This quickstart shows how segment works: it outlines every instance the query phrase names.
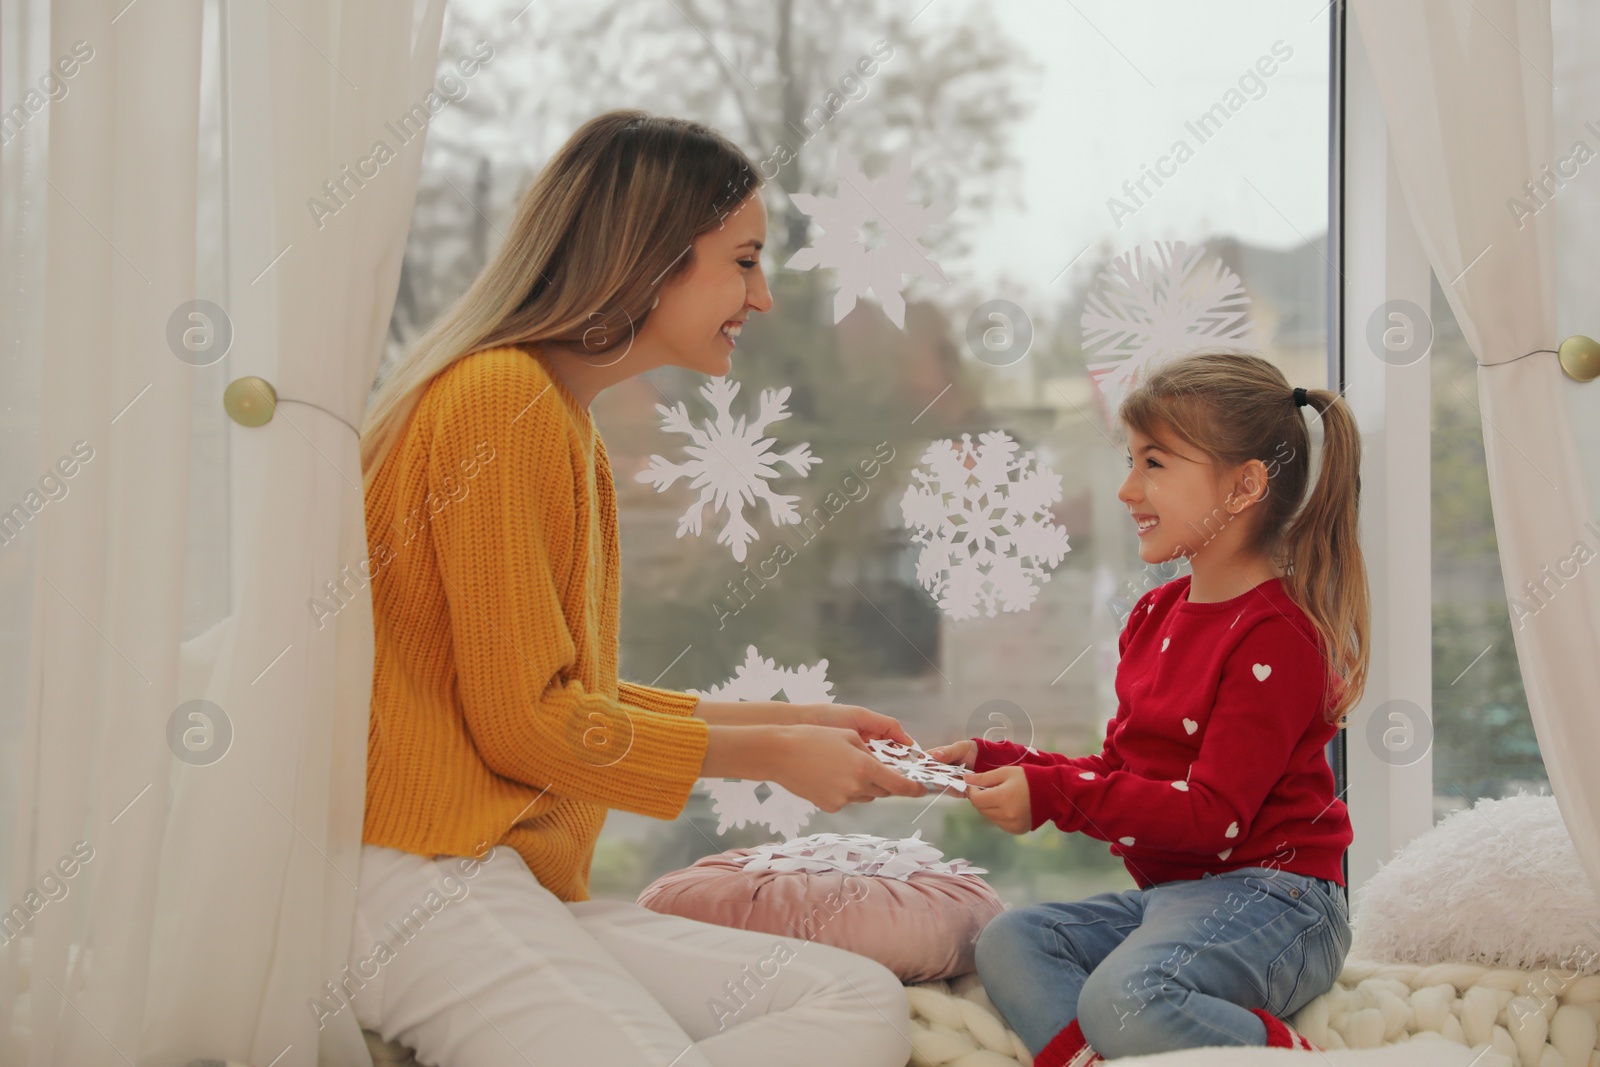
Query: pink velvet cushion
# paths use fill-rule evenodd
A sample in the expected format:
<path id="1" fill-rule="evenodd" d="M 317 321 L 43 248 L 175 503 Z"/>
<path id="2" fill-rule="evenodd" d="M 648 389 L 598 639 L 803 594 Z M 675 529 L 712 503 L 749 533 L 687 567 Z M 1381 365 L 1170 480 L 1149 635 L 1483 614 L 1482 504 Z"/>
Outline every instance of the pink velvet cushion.
<path id="1" fill-rule="evenodd" d="M 832 872 L 747 871 L 731 860 L 754 850 L 741 849 L 702 858 L 692 866 L 665 874 L 640 893 L 637 903 L 654 911 L 725 926 L 820 942 L 853 951 L 884 964 L 906 983 L 949 977 L 974 971 L 974 945 L 982 928 L 1004 908 L 996 892 L 977 875 L 919 871 L 904 879 Z"/>

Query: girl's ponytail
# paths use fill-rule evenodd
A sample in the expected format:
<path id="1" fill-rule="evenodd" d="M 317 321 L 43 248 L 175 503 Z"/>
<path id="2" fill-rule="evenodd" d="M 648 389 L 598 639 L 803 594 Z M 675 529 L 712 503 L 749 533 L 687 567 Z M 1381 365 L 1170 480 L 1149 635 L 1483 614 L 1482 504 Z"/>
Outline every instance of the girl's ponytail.
<path id="1" fill-rule="evenodd" d="M 1358 536 L 1361 447 L 1359 432 L 1347 403 L 1330 390 L 1306 389 L 1307 404 L 1317 413 L 1323 428 L 1321 468 L 1307 501 L 1284 530 L 1281 540 L 1281 554 L 1289 569 L 1284 579 L 1292 598 L 1302 607 L 1321 635 L 1329 667 L 1337 677 L 1337 699 L 1328 714 L 1330 721 L 1341 721 L 1364 691 L 1370 657 L 1370 598 L 1366 570 Z"/>

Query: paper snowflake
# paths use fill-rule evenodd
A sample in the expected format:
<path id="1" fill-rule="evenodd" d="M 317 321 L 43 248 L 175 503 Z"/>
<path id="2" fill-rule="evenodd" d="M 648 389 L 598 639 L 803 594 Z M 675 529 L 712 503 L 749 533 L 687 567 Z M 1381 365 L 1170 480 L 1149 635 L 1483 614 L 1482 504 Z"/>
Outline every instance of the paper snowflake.
<path id="1" fill-rule="evenodd" d="M 734 677 L 705 691 L 690 690 L 698 695 L 716 701 L 768 701 L 782 698 L 791 703 L 833 703 L 832 684 L 826 677 L 827 659 L 819 660 L 815 665 L 792 668 L 778 667 L 773 659 L 763 658 L 753 644 L 747 648 L 745 661 L 735 669 Z"/>
<path id="2" fill-rule="evenodd" d="M 816 243 L 798 250 L 784 266 L 798 270 L 829 266 L 837 270 L 838 289 L 834 301 L 834 323 L 840 322 L 869 290 L 876 295 L 885 313 L 899 327 L 904 328 L 905 304 L 902 292 L 903 275 L 921 276 L 948 285 L 948 280 L 919 241 L 927 228 L 950 215 L 954 205 L 915 205 L 907 202 L 910 170 L 910 157 L 900 153 L 879 178 L 869 182 L 846 149 L 837 152 L 838 193 L 836 197 L 790 193 L 792 202 L 824 231 Z M 876 229 L 882 242 L 871 248 L 862 238 L 863 229 Z"/>
<path id="3" fill-rule="evenodd" d="M 728 779 L 702 779 L 718 817 L 717 833 L 748 824 L 765 825 L 786 839 L 796 836 L 817 807 L 774 782 Z M 832 687 L 826 676 L 827 659 L 809 667 L 779 668 L 772 659 L 762 658 L 755 646 L 748 646 L 745 660 L 729 681 L 705 691 L 688 690 L 707 699 L 722 701 L 767 701 L 782 698 L 792 703 L 833 703 Z"/>
<path id="4" fill-rule="evenodd" d="M 916 570 L 918 581 L 933 594 L 942 610 L 957 620 L 977 615 L 980 606 L 992 617 L 998 606 L 1009 612 L 1029 609 L 1051 569 L 1070 551 L 1067 532 L 1055 522 L 1049 508 L 1061 498 L 1061 476 L 1036 462 L 1032 451 L 1017 456 L 1019 445 L 1001 430 L 981 434 L 976 448 L 967 434 L 958 444 L 949 440 L 936 441 L 926 450 L 900 503 L 905 522 L 913 531 L 912 542 L 921 545 Z"/>
<path id="5" fill-rule="evenodd" d="M 914 740 L 910 746 L 886 739 L 871 739 L 867 744 L 877 759 L 906 778 L 942 790 L 952 789 L 963 794 L 969 788 L 963 777 L 965 772 L 962 767 L 942 762 L 931 756 Z"/>
<path id="6" fill-rule="evenodd" d="M 725 377 L 709 381 L 700 391 L 715 411 L 715 419 L 704 419 L 698 429 L 691 421 L 683 401 L 671 407 L 656 405 L 665 432 L 684 434 L 691 440 L 683 449 L 689 459 L 676 464 L 659 455 L 651 455 L 649 468 L 637 474 L 636 480 L 653 484 L 657 492 L 664 492 L 682 477 L 700 494 L 679 519 L 676 537 L 691 533 L 699 537 L 707 504 L 729 516 L 716 538 L 718 543 L 729 545 L 735 562 L 745 560 L 748 544 L 760 536 L 745 517 L 745 507 L 764 500 L 774 525 L 797 524 L 802 519 L 795 505 L 800 497 L 773 493 L 766 483 L 778 477 L 777 464 L 785 464 L 801 477 L 822 460 L 811 455 L 806 442 L 784 453 L 772 453 L 774 439 L 761 436 L 771 423 L 790 417 L 785 408 L 790 388 L 762 390 L 757 416 L 749 420 L 731 415 L 731 405 L 741 386 Z"/>
<path id="7" fill-rule="evenodd" d="M 1207 259 L 1207 249 L 1182 242 L 1157 242 L 1150 246 L 1139 246 L 1112 261 L 1098 277 L 1099 288 L 1087 297 L 1081 320 L 1084 353 L 1107 361 L 1088 364 L 1088 371 L 1110 411 L 1114 413 L 1132 390 L 1158 362 L 1209 343 L 1247 345 L 1253 342 L 1253 325 L 1248 316 L 1249 301 L 1241 280 L 1218 259 Z"/>
<path id="8" fill-rule="evenodd" d="M 743 779 L 703 779 L 706 789 L 713 802 L 713 811 L 718 817 L 717 834 L 748 825 L 765 825 L 786 840 L 795 837 L 816 810 L 815 806 L 775 782 Z"/>
<path id="9" fill-rule="evenodd" d="M 910 838 L 890 839 L 874 835 L 821 833 L 798 839 L 762 845 L 733 860 L 747 871 L 760 871 L 820 873 L 837 872 L 849 875 L 891 878 L 907 882 L 912 874 L 980 875 L 989 872 L 961 858 L 945 861 L 941 850 L 920 838 L 919 829 Z"/>

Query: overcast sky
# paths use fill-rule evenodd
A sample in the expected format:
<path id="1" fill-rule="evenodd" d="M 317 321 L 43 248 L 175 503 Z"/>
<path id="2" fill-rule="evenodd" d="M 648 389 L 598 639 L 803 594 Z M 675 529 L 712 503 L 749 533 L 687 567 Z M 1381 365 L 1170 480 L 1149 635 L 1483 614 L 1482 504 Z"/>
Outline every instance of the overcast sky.
<path id="1" fill-rule="evenodd" d="M 1020 125 L 1014 149 L 1023 161 L 1021 187 L 1025 207 L 1001 206 L 992 223 L 974 233 L 976 272 L 998 276 L 1002 271 L 1030 285 L 1047 286 L 1085 245 L 1106 240 L 1119 252 L 1144 240 L 1227 234 L 1255 244 L 1284 248 L 1318 237 L 1327 227 L 1328 14 L 1323 0 L 1222 0 L 1201 4 L 1186 0 L 997 0 L 982 7 L 1001 19 L 1010 37 L 1024 44 L 1043 67 L 1033 114 Z M 1146 180 L 1153 196 L 1118 228 L 1105 202 L 1170 151 L 1180 137 L 1195 151 L 1160 188 Z M 1244 104 L 1204 143 L 1185 126 L 1223 98 L 1277 44 L 1290 58 L 1265 64 L 1276 72 L 1244 94 Z M 970 20 L 973 7 L 951 0 L 933 0 L 918 20 Z M 1071 283 L 1070 273 L 1052 291 Z"/>
<path id="2" fill-rule="evenodd" d="M 904 10 L 918 28 L 998 18 L 1006 37 L 1031 54 L 1039 75 L 1018 74 L 1017 93 L 1034 108 L 1014 129 L 1012 150 L 1020 166 L 998 183 L 1002 193 L 991 219 L 973 220 L 965 235 L 974 252 L 962 262 L 940 257 L 949 274 L 978 282 L 981 289 L 1008 278 L 1007 295 L 1064 295 L 1098 259 L 1094 248 L 1067 273 L 1062 270 L 1089 246 L 1106 242 L 1113 255 L 1155 238 L 1197 240 L 1222 234 L 1267 247 L 1288 248 L 1318 237 L 1327 229 L 1328 0 L 919 0 L 905 0 Z M 515 81 L 528 104 L 572 92 L 559 78 L 546 84 L 510 44 L 493 75 Z M 506 152 L 536 149 L 521 113 L 498 135 L 491 122 L 473 134 Z M 472 9 L 495 27 L 525 6 L 522 0 L 452 0 L 452 9 Z M 1227 119 L 1204 140 L 1189 126 L 1217 104 L 1226 109 Z M 1122 187 L 1140 179 L 1146 166 L 1168 172 L 1159 189 L 1147 176 L 1136 201 Z M 563 125 L 544 134 L 552 142 L 536 150 L 541 159 L 571 132 Z M 1107 199 L 1116 196 L 1130 214 L 1115 220 Z M 1180 163 L 1172 155 L 1180 139 L 1194 155 Z M 881 107 L 886 101 L 870 94 L 853 108 Z M 709 0 L 699 8 L 715 19 L 716 2 Z M 642 5 L 672 3 L 668 0 L 637 0 Z"/>

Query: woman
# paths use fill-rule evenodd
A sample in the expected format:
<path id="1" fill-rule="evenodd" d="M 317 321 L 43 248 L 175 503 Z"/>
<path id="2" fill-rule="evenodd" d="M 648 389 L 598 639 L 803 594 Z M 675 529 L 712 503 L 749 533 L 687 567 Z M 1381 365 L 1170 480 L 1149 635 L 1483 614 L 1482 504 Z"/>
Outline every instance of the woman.
<path id="1" fill-rule="evenodd" d="M 743 320 L 772 306 L 758 257 L 767 225 L 755 167 L 723 136 L 694 123 L 619 110 L 586 122 L 546 167 L 522 200 L 511 231 L 485 270 L 377 391 L 361 438 L 377 644 L 360 883 L 347 992 L 361 1025 L 414 1048 L 423 1063 L 470 1067 L 525 1063 L 676 1066 L 795 1062 L 901 1066 L 909 1055 L 907 996 L 887 968 L 843 950 L 659 915 L 629 903 L 590 900 L 586 883 L 596 840 L 609 807 L 673 819 L 701 775 L 773 780 L 828 811 L 889 794 L 919 796 L 927 791 L 878 763 L 863 739 L 909 740 L 895 720 L 852 705 L 725 704 L 618 680 L 618 530 L 611 470 L 587 406 L 604 387 L 664 364 L 724 375 Z"/>

